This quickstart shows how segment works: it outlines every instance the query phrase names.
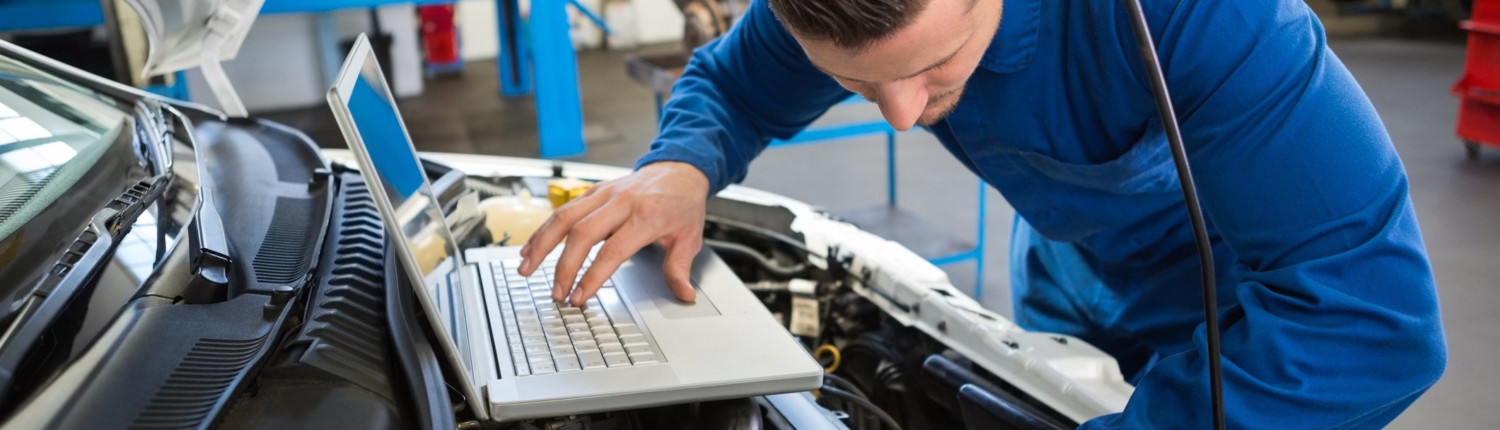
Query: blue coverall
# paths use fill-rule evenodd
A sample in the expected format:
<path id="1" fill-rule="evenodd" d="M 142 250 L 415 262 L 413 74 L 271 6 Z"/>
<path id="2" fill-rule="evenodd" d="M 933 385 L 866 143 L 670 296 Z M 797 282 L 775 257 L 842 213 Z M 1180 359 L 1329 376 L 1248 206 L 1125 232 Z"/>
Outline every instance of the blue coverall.
<path id="1" fill-rule="evenodd" d="M 1405 171 L 1376 112 L 1347 69 L 1326 46 L 1322 25 L 1302 0 L 1146 0 L 1146 13 L 1167 78 L 1211 234 L 1218 276 L 1226 412 L 1231 428 L 1372 428 L 1389 423 L 1440 377 L 1447 362 L 1432 271 L 1408 193 Z M 953 155 L 999 190 L 1019 215 L 1013 237 L 1012 260 L 1016 321 L 1026 329 L 1076 335 L 1117 357 L 1137 389 L 1123 412 L 1089 420 L 1082 428 L 1209 428 L 1211 416 L 1197 254 L 1171 158 L 1122 2 L 1115 0 L 1004 0 L 1001 25 L 954 112 L 928 128 Z M 816 69 L 763 1 L 757 0 L 730 33 L 697 50 L 664 110 L 658 138 L 637 166 L 667 160 L 686 162 L 703 170 L 715 191 L 744 178 L 748 163 L 773 139 L 793 136 L 850 92 Z"/>

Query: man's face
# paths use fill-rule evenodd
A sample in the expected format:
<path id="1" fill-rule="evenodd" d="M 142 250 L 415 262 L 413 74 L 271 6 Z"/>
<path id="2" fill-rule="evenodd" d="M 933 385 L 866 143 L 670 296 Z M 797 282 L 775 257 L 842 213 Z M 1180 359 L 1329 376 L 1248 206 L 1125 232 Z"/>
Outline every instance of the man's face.
<path id="1" fill-rule="evenodd" d="M 906 131 L 916 125 L 930 125 L 942 119 L 956 107 L 968 78 L 972 75 L 999 26 L 1002 0 L 930 0 L 924 10 L 904 28 L 896 33 L 861 50 L 843 49 L 830 41 L 808 40 L 794 34 L 815 66 L 838 81 L 844 87 L 878 104 L 886 120 L 896 129 Z"/>

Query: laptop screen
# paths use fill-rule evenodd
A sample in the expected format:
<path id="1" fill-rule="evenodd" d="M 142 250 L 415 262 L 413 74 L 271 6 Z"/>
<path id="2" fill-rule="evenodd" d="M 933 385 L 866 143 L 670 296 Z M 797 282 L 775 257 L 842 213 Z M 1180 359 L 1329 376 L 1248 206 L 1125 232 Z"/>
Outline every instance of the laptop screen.
<path id="1" fill-rule="evenodd" d="M 366 37 L 360 35 L 329 95 L 329 100 L 341 129 L 360 164 L 360 171 L 382 216 L 393 246 L 439 339 L 435 339 L 455 372 L 459 373 L 458 385 L 477 417 L 486 420 L 488 416 L 472 378 L 476 351 L 471 350 L 468 309 L 474 306 L 457 278 L 464 262 L 425 174 L 392 95 Z"/>
<path id="2" fill-rule="evenodd" d="M 424 279 L 433 280 L 434 276 L 447 276 L 436 269 L 452 267 L 450 260 L 458 256 L 450 232 L 441 218 L 441 213 L 404 127 L 397 113 L 395 104 L 378 69 L 365 67 L 357 76 L 347 101 L 350 116 L 379 178 L 380 184 L 395 213 L 395 217 L 408 246 L 410 255 L 421 269 Z M 372 57 L 368 63 L 375 64 Z"/>

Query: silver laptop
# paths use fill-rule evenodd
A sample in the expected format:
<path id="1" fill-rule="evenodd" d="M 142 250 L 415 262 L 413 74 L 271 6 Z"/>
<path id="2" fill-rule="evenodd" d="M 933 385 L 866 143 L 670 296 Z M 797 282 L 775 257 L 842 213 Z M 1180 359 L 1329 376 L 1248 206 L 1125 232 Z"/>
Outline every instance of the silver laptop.
<path id="1" fill-rule="evenodd" d="M 446 358 L 457 373 L 457 384 L 473 411 L 482 420 L 503 421 L 810 390 L 821 386 L 822 369 L 718 257 L 705 250 L 696 257 L 692 273 L 698 301 L 688 305 L 670 294 L 660 270 L 664 253 L 657 247 L 647 248 L 622 265 L 594 298 L 581 309 L 552 303 L 550 286 L 555 253 L 530 278 L 518 275 L 519 247 L 470 248 L 461 254 L 426 178 L 387 85 L 365 37 L 358 38 L 327 98 L 370 188 L 398 253 Z"/>

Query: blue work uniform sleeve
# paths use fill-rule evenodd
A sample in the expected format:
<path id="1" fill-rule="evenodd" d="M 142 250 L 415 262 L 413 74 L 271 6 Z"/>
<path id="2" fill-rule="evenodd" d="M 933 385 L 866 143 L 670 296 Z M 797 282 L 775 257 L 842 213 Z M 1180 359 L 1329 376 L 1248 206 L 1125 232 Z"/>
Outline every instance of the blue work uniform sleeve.
<path id="1" fill-rule="evenodd" d="M 750 161 L 765 149 L 771 139 L 786 139 L 792 137 L 850 93 L 812 65 L 798 43 L 774 16 L 764 0 L 755 0 L 747 12 L 729 32 L 696 50 L 663 109 L 658 136 L 651 146 L 651 151 L 637 162 L 636 169 L 657 161 L 679 161 L 695 166 L 709 178 L 711 194 L 744 179 Z"/>
<path id="2" fill-rule="evenodd" d="M 1433 276 L 1410 199 L 1405 171 L 1375 110 L 1350 73 L 1329 49 L 1318 19 L 1301 0 L 1152 2 L 1148 10 L 1204 209 L 1224 242 L 1237 256 L 1241 279 L 1233 291 L 1239 304 L 1220 309 L 1225 403 L 1229 428 L 1371 428 L 1386 425 L 1438 379 L 1446 366 L 1446 352 Z M 1082 428 L 1210 428 L 1211 415 L 1204 326 L 1199 324 L 1189 351 L 1162 357 L 1146 370 L 1124 412 L 1089 421 Z M 1124 56 L 1137 56 L 1123 9 L 1118 22 Z M 1144 68 L 1134 67 L 1145 91 Z"/>

